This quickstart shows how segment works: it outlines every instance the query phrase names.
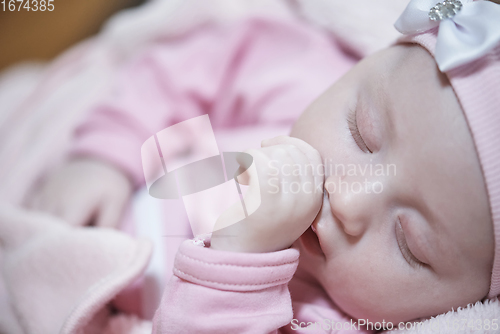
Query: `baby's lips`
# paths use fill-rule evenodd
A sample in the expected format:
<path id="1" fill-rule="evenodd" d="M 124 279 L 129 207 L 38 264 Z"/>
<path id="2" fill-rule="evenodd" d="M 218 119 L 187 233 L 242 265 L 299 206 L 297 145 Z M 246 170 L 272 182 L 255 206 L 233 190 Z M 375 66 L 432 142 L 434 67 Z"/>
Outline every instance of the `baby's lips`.
<path id="1" fill-rule="evenodd" d="M 311 226 L 311 228 L 313 231 L 313 232 L 317 234 L 317 230 L 315 226 L 314 225 L 313 223 Z"/>

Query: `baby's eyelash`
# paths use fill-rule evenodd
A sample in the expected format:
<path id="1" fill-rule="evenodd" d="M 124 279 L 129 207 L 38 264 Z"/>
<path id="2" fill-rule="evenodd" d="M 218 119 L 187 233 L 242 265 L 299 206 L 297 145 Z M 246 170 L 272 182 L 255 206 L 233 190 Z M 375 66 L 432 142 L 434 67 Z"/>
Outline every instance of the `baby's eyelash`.
<path id="1" fill-rule="evenodd" d="M 407 244 L 403 229 L 402 228 L 400 219 L 398 216 L 398 220 L 396 226 L 396 237 L 399 248 L 402 254 L 405 259 L 411 266 L 415 268 L 419 268 L 425 265 L 425 264 L 418 260 L 411 252 Z"/>
<path id="2" fill-rule="evenodd" d="M 354 140 L 358 146 L 363 152 L 368 153 L 366 152 L 373 153 L 368 147 L 363 139 L 361 135 L 357 124 L 356 113 L 356 109 L 350 109 L 349 112 L 347 119 L 348 127 Z"/>

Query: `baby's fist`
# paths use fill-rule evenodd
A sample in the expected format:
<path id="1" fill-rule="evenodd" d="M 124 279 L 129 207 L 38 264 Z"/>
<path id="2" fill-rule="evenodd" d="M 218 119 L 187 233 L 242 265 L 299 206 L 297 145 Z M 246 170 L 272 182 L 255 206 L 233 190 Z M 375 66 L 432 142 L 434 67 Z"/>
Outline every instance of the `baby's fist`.
<path id="1" fill-rule="evenodd" d="M 233 214 L 230 209 L 220 216 L 216 224 L 216 229 L 222 226 L 228 226 L 216 231 L 212 235 L 211 247 L 215 249 L 244 252 L 269 252 L 288 248 L 310 226 L 319 211 L 322 203 L 324 174 L 320 155 L 314 148 L 302 140 L 285 136 L 282 136 L 263 141 L 261 149 L 252 149 L 245 152 L 252 155 L 255 166 L 254 170 L 250 169 L 238 177 L 239 182 L 250 186 L 245 196 L 245 204 L 260 202 L 260 206 L 244 220 L 230 225 Z"/>

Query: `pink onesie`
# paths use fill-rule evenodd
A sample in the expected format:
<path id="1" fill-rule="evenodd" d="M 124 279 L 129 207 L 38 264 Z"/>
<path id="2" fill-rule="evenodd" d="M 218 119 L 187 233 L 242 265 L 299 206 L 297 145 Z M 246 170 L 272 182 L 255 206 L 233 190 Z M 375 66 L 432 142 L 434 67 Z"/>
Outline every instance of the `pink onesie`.
<path id="1" fill-rule="evenodd" d="M 137 188 L 144 183 L 140 153 L 141 146 L 147 138 L 172 124 L 205 114 L 209 115 L 215 134 L 230 129 L 235 133 L 240 129 L 252 129 L 254 137 L 264 136 L 270 132 L 264 129 L 290 127 L 307 106 L 352 66 L 358 59 L 342 49 L 331 35 L 298 21 L 272 21 L 260 18 L 253 18 L 235 24 L 203 26 L 175 39 L 161 40 L 123 69 L 109 97 L 94 107 L 90 117 L 77 129 L 72 155 L 97 157 L 115 165 L 130 177 Z M 173 269 L 154 319 L 154 333 L 329 333 L 328 326 L 341 324 L 343 329 L 339 333 L 356 331 L 352 320 L 337 309 L 321 287 L 301 278 L 296 272 L 299 261 L 299 252 L 293 248 L 273 253 L 259 254 L 247 254 L 223 252 L 194 245 L 190 240 L 183 242 L 177 253 L 167 253 L 173 263 Z M 317 330 L 303 329 L 308 322 L 316 322 Z M 165 217 L 165 225 L 181 223 Z M 220 150 L 224 152 L 224 143 L 218 142 Z"/>

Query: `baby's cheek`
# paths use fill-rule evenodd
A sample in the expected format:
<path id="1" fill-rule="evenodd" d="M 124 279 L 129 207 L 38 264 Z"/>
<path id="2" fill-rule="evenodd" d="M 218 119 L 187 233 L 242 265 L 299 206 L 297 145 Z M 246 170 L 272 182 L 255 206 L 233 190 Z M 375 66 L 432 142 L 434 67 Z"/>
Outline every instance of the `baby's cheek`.
<path id="1" fill-rule="evenodd" d="M 402 305 L 406 299 L 403 292 L 405 288 L 401 283 L 393 269 L 395 266 L 382 256 L 354 256 L 357 254 L 352 254 L 352 256 L 338 257 L 334 258 L 327 268 L 326 278 L 324 285 L 325 289 L 337 305 L 345 312 L 351 316 L 358 319 L 366 319 L 372 321 L 399 321 L 401 317 Z"/>

